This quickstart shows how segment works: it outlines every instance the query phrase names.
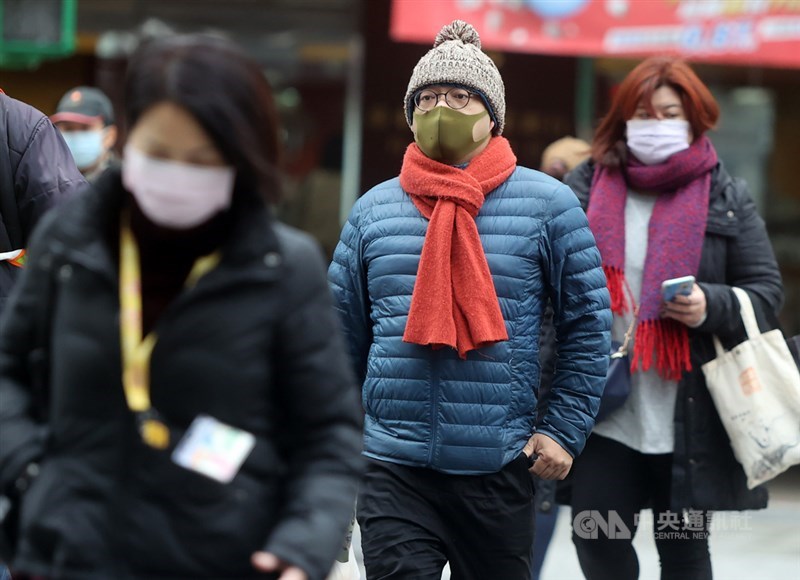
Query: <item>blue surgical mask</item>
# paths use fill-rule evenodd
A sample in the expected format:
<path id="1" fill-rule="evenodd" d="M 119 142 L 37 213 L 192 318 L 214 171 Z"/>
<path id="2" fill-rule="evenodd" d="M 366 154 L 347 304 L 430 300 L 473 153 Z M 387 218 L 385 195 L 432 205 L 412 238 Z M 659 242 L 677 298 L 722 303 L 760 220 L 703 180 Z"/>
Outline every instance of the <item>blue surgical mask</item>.
<path id="1" fill-rule="evenodd" d="M 63 132 L 62 135 L 68 147 L 79 170 L 83 170 L 91 167 L 96 164 L 104 153 L 103 141 L 104 131 L 96 130 L 88 131 L 71 131 Z"/>

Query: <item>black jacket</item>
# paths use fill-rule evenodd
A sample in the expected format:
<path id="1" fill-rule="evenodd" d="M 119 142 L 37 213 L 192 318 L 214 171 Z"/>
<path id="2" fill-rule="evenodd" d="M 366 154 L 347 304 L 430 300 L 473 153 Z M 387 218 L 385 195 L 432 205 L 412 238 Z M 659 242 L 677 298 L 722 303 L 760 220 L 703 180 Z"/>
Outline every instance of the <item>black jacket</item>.
<path id="1" fill-rule="evenodd" d="M 715 333 L 728 349 L 746 338 L 732 286 L 743 288 L 751 298 L 762 330 L 776 328 L 777 314 L 783 302 L 783 291 L 779 269 L 763 222 L 742 180 L 733 180 L 719 163 L 712 174 L 709 210 L 699 269 L 695 277 L 707 298 L 707 319 L 699 328 L 689 329 L 692 370 L 679 381 L 675 413 L 675 436 L 672 475 L 672 509 L 735 510 L 765 508 L 767 503 L 767 490 L 762 486 L 748 491 L 745 474 L 733 455 L 729 441 L 706 386 L 701 366 L 716 356 L 712 341 Z M 585 162 L 565 177 L 565 181 L 577 195 L 584 209 L 588 207 L 590 186 L 594 168 L 592 162 Z"/>
<path id="2" fill-rule="evenodd" d="M 85 185 L 85 181 L 75 165 L 72 157 L 60 134 L 47 117 L 33 107 L 0 93 L 0 253 L 21 249 L 27 246 L 32 229 L 45 210 L 61 198 L 76 191 Z M 0 312 L 21 270 L 5 262 L 0 262 Z"/>
<path id="3" fill-rule="evenodd" d="M 353 509 L 361 463 L 362 417 L 355 385 L 332 307 L 321 253 L 308 236 L 272 221 L 264 204 L 239 212 L 232 239 L 225 242 L 221 264 L 176 298 L 156 322 L 157 343 L 151 359 L 152 404 L 179 433 L 200 413 L 255 434 L 258 443 L 241 471 L 227 486 L 173 464 L 169 454 L 143 445 L 126 404 L 121 383 L 117 260 L 113 259 L 105 232 L 118 231 L 119 207 L 123 194 L 118 171 L 110 171 L 85 195 L 78 196 L 44 218 L 31 246 L 30 259 L 0 327 L 0 485 L 8 486 L 31 460 L 41 460 L 41 472 L 23 498 L 21 543 L 14 564 L 19 570 L 53 579 L 208 578 L 258 578 L 249 561 L 251 553 L 263 548 L 304 569 L 313 580 L 323 579 L 338 552 Z M 38 326 L 48 310 L 52 314 L 49 336 L 47 407 L 43 409 L 35 390 Z M 49 420 L 37 422 L 34 417 L 46 414 Z"/>

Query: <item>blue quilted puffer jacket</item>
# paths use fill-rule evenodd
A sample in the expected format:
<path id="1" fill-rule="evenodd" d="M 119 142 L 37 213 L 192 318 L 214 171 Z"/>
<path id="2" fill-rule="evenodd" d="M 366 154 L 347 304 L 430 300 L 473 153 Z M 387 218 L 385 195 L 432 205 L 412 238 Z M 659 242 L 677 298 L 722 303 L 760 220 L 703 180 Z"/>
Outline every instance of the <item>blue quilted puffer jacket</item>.
<path id="1" fill-rule="evenodd" d="M 556 371 L 548 400 L 548 411 L 537 430 L 552 438 L 573 456 L 579 454 L 594 424 L 607 369 L 611 317 L 608 294 L 598 252 L 586 218 L 570 188 L 540 172 L 518 167 L 506 182 L 488 194 L 476 221 L 510 340 L 471 352 L 463 361 L 452 348 L 434 349 L 402 341 L 428 221 L 421 215 L 396 178 L 375 187 L 357 201 L 342 232 L 328 275 L 357 373 L 363 382 L 362 396 L 365 413 L 365 455 L 375 459 L 456 474 L 494 473 L 518 456 L 534 430 L 540 373 L 538 337 L 547 300 L 553 302 L 557 343 Z"/>

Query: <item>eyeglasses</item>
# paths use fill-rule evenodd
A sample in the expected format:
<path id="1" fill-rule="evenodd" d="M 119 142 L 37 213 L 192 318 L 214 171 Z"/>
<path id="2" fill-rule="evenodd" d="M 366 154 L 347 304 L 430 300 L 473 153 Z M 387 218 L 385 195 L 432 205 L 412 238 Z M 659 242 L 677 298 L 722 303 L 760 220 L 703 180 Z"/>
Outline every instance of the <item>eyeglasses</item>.
<path id="1" fill-rule="evenodd" d="M 452 88 L 441 94 L 429 89 L 422 90 L 415 95 L 413 100 L 416 107 L 422 111 L 430 111 L 439 103 L 439 97 L 444 96 L 445 102 L 451 109 L 457 110 L 465 108 L 468 105 L 473 94 L 466 90 L 461 88 Z"/>

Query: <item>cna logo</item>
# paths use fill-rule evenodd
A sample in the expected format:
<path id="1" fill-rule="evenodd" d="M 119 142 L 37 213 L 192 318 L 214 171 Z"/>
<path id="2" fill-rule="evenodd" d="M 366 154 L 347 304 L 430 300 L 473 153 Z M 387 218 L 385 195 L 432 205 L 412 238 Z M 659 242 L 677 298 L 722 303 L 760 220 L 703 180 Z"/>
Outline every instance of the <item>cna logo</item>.
<path id="1" fill-rule="evenodd" d="M 692 509 L 685 512 L 666 511 L 655 514 L 648 510 L 643 513 L 635 513 L 630 528 L 616 510 L 611 510 L 605 515 L 596 510 L 585 510 L 577 513 L 573 519 L 573 528 L 575 535 L 582 539 L 592 540 L 600 538 L 632 540 L 631 527 L 636 530 L 641 524 L 653 529 L 654 537 L 658 540 L 670 540 L 707 539 L 712 525 L 719 531 L 744 532 L 751 531 L 749 524 L 749 514 L 733 514 L 706 512 Z"/>
<path id="2" fill-rule="evenodd" d="M 616 511 L 609 511 L 607 520 L 598 510 L 585 510 L 576 514 L 573 520 L 573 529 L 576 535 L 583 539 L 597 539 L 600 533 L 610 539 L 631 539 L 632 535 L 630 530 L 617 513 Z"/>

